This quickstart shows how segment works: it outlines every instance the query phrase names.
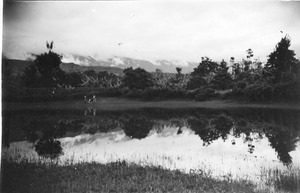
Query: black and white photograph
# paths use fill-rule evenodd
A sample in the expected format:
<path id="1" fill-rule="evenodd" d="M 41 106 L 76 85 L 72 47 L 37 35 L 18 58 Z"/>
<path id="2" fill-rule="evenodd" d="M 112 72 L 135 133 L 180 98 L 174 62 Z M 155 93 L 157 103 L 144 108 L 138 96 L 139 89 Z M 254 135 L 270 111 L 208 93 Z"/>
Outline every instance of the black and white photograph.
<path id="1" fill-rule="evenodd" d="M 2 8 L 1 113 L 1 161 L 0 192 L 10 193 L 165 193 L 300 193 L 300 1 L 272 1 L 268 0 L 244 1 L 149 0 L 73 1 L 5 0 L 0 4 Z"/>

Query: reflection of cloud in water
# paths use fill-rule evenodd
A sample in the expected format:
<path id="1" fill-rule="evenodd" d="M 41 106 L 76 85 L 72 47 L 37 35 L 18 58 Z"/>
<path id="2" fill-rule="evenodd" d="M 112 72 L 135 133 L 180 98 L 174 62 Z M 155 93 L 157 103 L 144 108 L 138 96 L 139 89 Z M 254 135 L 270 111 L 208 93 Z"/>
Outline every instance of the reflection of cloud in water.
<path id="1" fill-rule="evenodd" d="M 75 161 L 97 161 L 103 163 L 119 160 L 124 160 L 137 163 L 144 165 L 159 165 L 171 169 L 179 169 L 187 172 L 192 169 L 201 169 L 205 171 L 211 171 L 213 175 L 219 176 L 230 173 L 234 176 L 253 178 L 257 178 L 260 173 L 261 168 L 284 168 L 283 164 L 278 161 L 276 153 L 270 146 L 267 138 L 251 142 L 255 146 L 255 150 L 252 154 L 248 153 L 248 144 L 244 142 L 242 138 L 235 138 L 230 135 L 225 143 L 221 138 L 215 140 L 209 147 L 202 146 L 203 141 L 192 131 L 186 128 L 182 128 L 182 134 L 176 135 L 178 129 L 174 129 L 166 127 L 159 133 L 152 130 L 146 138 L 140 140 L 127 137 L 122 131 L 105 134 L 97 134 L 94 136 L 84 135 L 86 136 L 77 136 L 76 138 L 62 139 L 62 143 L 67 152 L 73 152 Z M 74 146 L 69 142 L 78 141 L 77 137 L 81 137 L 81 143 Z M 299 158 L 294 157 L 294 165 L 300 166 Z M 230 144 L 232 139 L 235 139 L 236 143 L 235 145 Z M 62 161 L 68 157 L 68 154 L 61 157 Z"/>
<path id="2" fill-rule="evenodd" d="M 124 140 L 130 140 L 131 138 L 125 135 L 124 131 L 115 131 L 117 132 L 99 133 L 94 134 L 96 135 L 85 134 L 79 135 L 75 137 L 71 138 L 71 137 L 61 139 L 61 141 L 64 147 L 74 147 L 79 146 L 85 144 L 99 143 L 99 141 L 103 142 L 104 141 L 110 142 L 112 143 Z"/>

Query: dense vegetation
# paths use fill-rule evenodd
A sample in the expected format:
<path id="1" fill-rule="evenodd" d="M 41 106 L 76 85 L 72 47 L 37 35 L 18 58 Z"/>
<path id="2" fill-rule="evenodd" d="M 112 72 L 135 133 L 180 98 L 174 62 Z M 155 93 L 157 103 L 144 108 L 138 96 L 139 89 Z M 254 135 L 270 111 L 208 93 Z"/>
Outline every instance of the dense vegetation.
<path id="1" fill-rule="evenodd" d="M 268 57 L 268 61 L 264 64 L 257 59 L 253 59 L 254 55 L 251 49 L 246 50 L 246 59 L 236 63 L 235 58 L 231 56 L 229 64 L 224 60 L 217 62 L 207 57 L 202 57 L 202 61 L 198 65 L 191 74 L 181 74 L 181 68 L 176 68 L 177 74 L 165 73 L 158 69 L 154 72 L 148 72 L 141 68 L 128 68 L 123 70 L 123 75 L 118 75 L 106 72 L 97 72 L 90 70 L 83 72 L 71 72 L 67 73 L 60 69 L 61 59 L 60 55 L 52 51 L 52 47 L 46 47 L 50 50 L 47 53 L 36 55 L 36 58 L 29 67 L 27 67 L 21 75 L 11 75 L 9 67 L 4 67 L 2 72 L 3 88 L 3 100 L 8 101 L 39 101 L 81 99 L 85 96 L 89 97 L 93 95 L 100 96 L 122 97 L 149 100 L 178 99 L 185 99 L 201 101 L 213 98 L 224 98 L 229 97 L 249 101 L 298 101 L 300 98 L 300 79 L 299 70 L 300 62 L 295 56 L 294 51 L 289 49 L 291 42 L 289 37 L 285 35 L 276 46 L 273 52 Z"/>

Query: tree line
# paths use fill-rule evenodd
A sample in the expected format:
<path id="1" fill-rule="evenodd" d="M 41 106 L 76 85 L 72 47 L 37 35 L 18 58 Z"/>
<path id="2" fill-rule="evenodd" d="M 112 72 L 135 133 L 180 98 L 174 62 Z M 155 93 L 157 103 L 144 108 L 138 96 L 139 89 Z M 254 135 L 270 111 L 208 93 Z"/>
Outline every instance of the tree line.
<path id="1" fill-rule="evenodd" d="M 225 98 L 230 97 L 244 100 L 257 101 L 282 100 L 299 100 L 300 96 L 300 82 L 299 69 L 300 63 L 293 50 L 290 50 L 291 41 L 289 37 L 285 35 L 275 47 L 274 51 L 269 54 L 267 62 L 265 64 L 254 58 L 254 53 L 250 48 L 246 52 L 246 58 L 240 62 L 236 62 L 234 57 L 231 57 L 229 63 L 224 60 L 217 62 L 208 57 L 202 57 L 198 66 L 189 74 L 185 74 L 181 73 L 181 68 L 176 68 L 177 73 L 165 73 L 158 69 L 154 72 L 148 72 L 144 69 L 140 68 L 133 69 L 132 67 L 124 69 L 121 76 L 106 72 L 96 72 L 93 70 L 89 70 L 82 73 L 78 72 L 72 72 L 68 73 L 60 69 L 62 56 L 52 51 L 53 43 L 47 44 L 48 52 L 36 56 L 35 60 L 25 69 L 19 80 L 10 81 L 6 71 L 2 74 L 4 87 L 9 87 L 8 82 L 19 82 L 19 87 L 30 88 L 50 88 L 71 90 L 75 90 L 79 88 L 100 89 L 114 89 L 115 96 L 121 96 L 131 98 L 139 98 L 149 100 L 158 99 L 181 98 L 179 99 L 206 100 L 214 97 Z"/>

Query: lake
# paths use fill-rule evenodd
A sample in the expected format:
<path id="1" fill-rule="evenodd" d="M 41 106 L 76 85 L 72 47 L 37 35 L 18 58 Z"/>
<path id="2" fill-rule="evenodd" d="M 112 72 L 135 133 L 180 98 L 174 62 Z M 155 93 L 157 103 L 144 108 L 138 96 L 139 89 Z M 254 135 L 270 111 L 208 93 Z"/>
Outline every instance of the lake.
<path id="1" fill-rule="evenodd" d="M 247 179 L 257 183 L 266 182 L 265 175 L 274 175 L 269 171 L 288 172 L 292 173 L 296 168 L 299 172 L 300 164 L 300 110 L 243 108 L 213 109 L 172 109 L 148 108 L 120 111 L 99 111 L 90 107 L 83 110 L 19 110 L 3 112 L 3 157 L 18 161 L 26 160 L 32 162 L 40 162 L 55 161 L 61 165 L 85 162 L 94 162 L 107 163 L 121 160 L 146 166 L 158 166 L 169 169 L 176 169 L 186 172 L 204 173 L 217 178 Z"/>

